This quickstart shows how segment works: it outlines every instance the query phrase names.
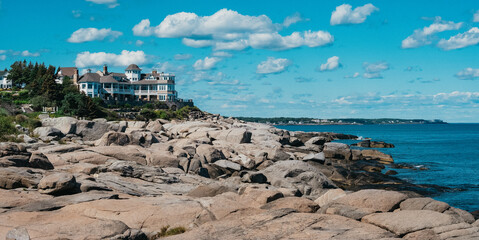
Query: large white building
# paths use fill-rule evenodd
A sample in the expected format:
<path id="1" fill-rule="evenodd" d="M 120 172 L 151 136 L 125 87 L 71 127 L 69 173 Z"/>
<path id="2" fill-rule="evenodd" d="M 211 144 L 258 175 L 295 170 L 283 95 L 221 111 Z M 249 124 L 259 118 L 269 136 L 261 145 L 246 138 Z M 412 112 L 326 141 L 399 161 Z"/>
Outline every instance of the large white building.
<path id="1" fill-rule="evenodd" d="M 177 93 L 175 90 L 175 75 L 153 71 L 150 73 L 142 73 L 140 68 L 136 64 L 131 64 L 125 69 L 125 73 L 112 73 L 108 72 L 107 66 L 103 66 L 103 71 L 97 71 L 96 73 L 92 73 L 89 71 L 80 77 L 78 81 L 79 89 L 90 97 L 98 97 L 107 100 L 132 101 L 136 100 L 149 101 L 177 101 Z"/>
<path id="2" fill-rule="evenodd" d="M 12 88 L 12 84 L 11 80 L 8 80 L 7 75 L 8 77 L 8 72 L 6 71 L 0 71 L 0 89 L 7 89 Z"/>

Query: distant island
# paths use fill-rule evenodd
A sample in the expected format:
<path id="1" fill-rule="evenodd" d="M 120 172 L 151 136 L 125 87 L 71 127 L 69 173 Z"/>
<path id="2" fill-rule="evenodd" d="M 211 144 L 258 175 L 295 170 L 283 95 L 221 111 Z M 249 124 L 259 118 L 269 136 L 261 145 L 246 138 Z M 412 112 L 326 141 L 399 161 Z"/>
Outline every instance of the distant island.
<path id="1" fill-rule="evenodd" d="M 263 123 L 273 125 L 361 125 L 384 124 L 446 124 L 448 123 L 438 119 L 433 120 L 417 119 L 407 119 L 385 118 L 372 119 L 354 118 L 338 118 L 330 119 L 308 118 L 281 117 L 270 118 L 250 117 L 237 117 L 237 119 L 243 120 L 248 122 L 252 122 Z"/>

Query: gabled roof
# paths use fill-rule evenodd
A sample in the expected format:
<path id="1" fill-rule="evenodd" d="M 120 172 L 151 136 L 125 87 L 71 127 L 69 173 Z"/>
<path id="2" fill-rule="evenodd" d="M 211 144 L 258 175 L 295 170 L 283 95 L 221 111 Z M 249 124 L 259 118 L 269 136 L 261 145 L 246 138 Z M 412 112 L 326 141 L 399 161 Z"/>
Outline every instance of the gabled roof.
<path id="1" fill-rule="evenodd" d="M 57 75 L 60 76 L 70 76 L 70 77 L 74 75 L 77 70 L 77 68 L 75 67 L 60 67 L 58 70 L 58 71 Z M 61 70 L 61 75 L 60 73 Z"/>
<path id="2" fill-rule="evenodd" d="M 82 75 L 78 82 L 80 83 L 93 82 L 100 82 L 100 80 L 101 76 L 97 73 L 87 73 L 83 75 Z"/>
<path id="3" fill-rule="evenodd" d="M 131 64 L 124 70 L 142 70 L 135 64 Z"/>
<path id="4" fill-rule="evenodd" d="M 111 73 L 109 74 L 115 77 L 127 78 L 127 76 L 123 73 Z"/>

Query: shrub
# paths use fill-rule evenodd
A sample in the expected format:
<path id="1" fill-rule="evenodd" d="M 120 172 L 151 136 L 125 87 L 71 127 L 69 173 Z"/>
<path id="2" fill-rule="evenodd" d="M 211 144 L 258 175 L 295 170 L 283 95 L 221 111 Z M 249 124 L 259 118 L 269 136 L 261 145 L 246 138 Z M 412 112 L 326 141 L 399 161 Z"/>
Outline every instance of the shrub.
<path id="1" fill-rule="evenodd" d="M 8 135 L 16 134 L 17 133 L 17 129 L 15 127 L 14 122 L 14 118 L 10 116 L 0 116 L 0 141 L 7 141 L 11 138 Z"/>
<path id="2" fill-rule="evenodd" d="M 181 234 L 187 231 L 185 227 L 180 227 L 170 228 L 169 224 L 168 226 L 162 227 L 159 233 L 156 234 L 153 238 L 153 239 L 157 239 L 163 237 L 171 236 Z"/>
<path id="3" fill-rule="evenodd" d="M 32 108 L 36 111 L 42 111 L 42 108 L 45 107 L 51 107 L 55 106 L 55 104 L 54 102 L 49 100 L 47 97 L 43 96 L 38 96 L 31 98 L 30 103 L 32 104 Z"/>

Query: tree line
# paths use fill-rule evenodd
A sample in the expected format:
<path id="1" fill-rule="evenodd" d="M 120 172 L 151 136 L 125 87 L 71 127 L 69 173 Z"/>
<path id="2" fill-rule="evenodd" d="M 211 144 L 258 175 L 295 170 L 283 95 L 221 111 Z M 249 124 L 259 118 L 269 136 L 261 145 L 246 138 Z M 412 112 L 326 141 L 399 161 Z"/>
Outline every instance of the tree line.
<path id="1" fill-rule="evenodd" d="M 79 91 L 77 87 L 69 77 L 65 76 L 62 84 L 55 83 L 57 68 L 51 65 L 47 66 L 43 63 L 33 63 L 25 61 L 17 61 L 13 63 L 8 71 L 8 79 L 12 81 L 12 85 L 17 88 L 24 87 L 28 92 L 28 99 L 35 111 L 40 111 L 42 107 L 59 107 L 59 114 L 91 118 L 101 117 L 105 114 L 100 108 L 101 99 L 92 99 L 88 97 L 83 93 Z"/>

